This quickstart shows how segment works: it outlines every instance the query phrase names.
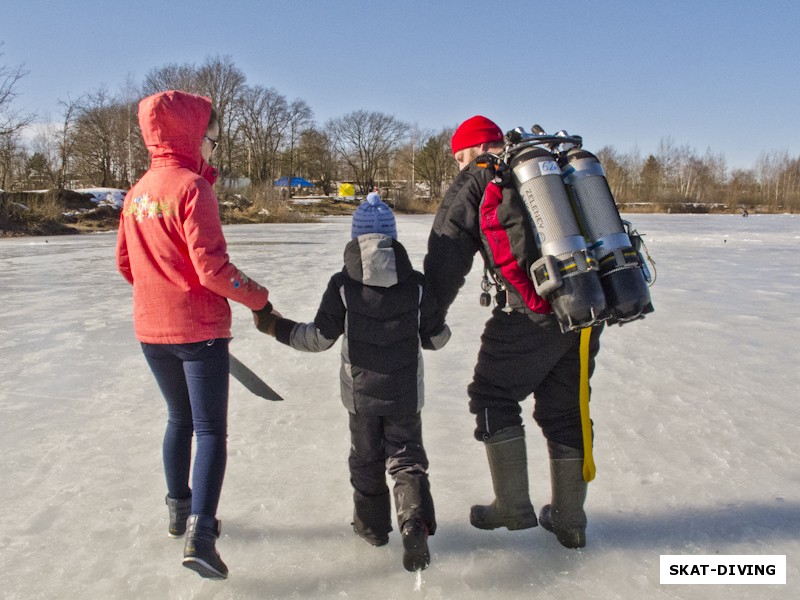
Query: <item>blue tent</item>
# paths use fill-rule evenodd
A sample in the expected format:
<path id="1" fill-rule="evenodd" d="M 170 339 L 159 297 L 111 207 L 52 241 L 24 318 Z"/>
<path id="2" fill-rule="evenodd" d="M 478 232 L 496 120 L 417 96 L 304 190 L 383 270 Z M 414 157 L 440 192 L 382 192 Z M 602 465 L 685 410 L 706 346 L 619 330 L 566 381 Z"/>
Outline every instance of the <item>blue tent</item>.
<path id="1" fill-rule="evenodd" d="M 301 177 L 291 177 L 291 183 L 288 177 L 283 177 L 274 181 L 274 186 L 279 187 L 314 187 L 314 184 Z"/>

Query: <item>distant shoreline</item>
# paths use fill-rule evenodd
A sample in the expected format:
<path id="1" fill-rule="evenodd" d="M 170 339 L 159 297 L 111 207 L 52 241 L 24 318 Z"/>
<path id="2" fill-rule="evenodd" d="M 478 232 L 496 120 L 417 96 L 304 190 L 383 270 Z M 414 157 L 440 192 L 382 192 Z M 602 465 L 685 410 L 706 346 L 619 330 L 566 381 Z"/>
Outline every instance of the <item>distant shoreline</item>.
<path id="1" fill-rule="evenodd" d="M 10 229 L 0 229 L 0 238 L 61 236 L 66 235 L 80 235 L 96 233 L 108 233 L 118 229 L 118 215 L 116 219 L 106 217 L 99 219 L 83 219 L 79 222 L 67 224 L 53 221 L 46 221 L 28 224 L 28 227 L 18 227 Z M 222 225 L 252 225 L 270 223 L 281 223 L 292 224 L 317 222 L 321 218 L 336 216 L 349 216 L 355 205 L 341 205 L 339 210 L 321 210 L 317 204 L 318 212 L 313 212 L 311 204 L 298 211 L 293 215 L 285 216 L 279 220 L 256 220 L 235 215 L 227 219 L 223 213 Z M 741 210 L 640 210 L 632 209 L 623 205 L 619 212 L 626 214 L 675 214 L 722 215 L 743 216 Z M 795 214 L 790 212 L 759 210 L 750 210 L 748 216 L 772 214 Z M 432 214 L 423 212 L 411 212 L 397 211 L 401 214 Z"/>

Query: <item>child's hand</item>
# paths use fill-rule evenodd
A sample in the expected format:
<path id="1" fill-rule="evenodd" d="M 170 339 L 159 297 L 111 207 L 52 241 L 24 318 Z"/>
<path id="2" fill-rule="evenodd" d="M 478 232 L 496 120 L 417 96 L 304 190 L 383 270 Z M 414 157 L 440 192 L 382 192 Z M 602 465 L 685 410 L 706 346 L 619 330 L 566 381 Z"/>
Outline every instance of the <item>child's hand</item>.
<path id="1" fill-rule="evenodd" d="M 272 304 L 268 302 L 266 306 L 257 311 L 253 311 L 254 323 L 257 329 L 262 332 L 275 337 L 276 323 L 282 316 L 281 314 L 273 309 Z"/>

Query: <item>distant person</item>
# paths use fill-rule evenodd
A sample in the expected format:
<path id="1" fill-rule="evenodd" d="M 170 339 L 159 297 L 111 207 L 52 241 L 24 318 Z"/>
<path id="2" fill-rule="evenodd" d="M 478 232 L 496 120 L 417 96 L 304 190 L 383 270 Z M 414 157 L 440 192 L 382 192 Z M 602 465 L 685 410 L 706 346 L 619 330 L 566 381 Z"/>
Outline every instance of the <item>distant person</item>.
<path id="1" fill-rule="evenodd" d="M 210 99 L 179 91 L 167 91 L 144 98 L 139 105 L 138 116 L 144 142 L 151 155 L 150 168 L 126 195 L 120 221 L 116 253 L 118 270 L 133 286 L 134 331 L 167 404 L 168 416 L 163 445 L 163 460 L 166 479 L 170 537 L 179 537 L 188 531 L 185 543 L 183 565 L 208 578 L 227 578 L 228 570 L 214 546 L 221 530 L 216 515 L 225 472 L 231 326 L 230 298 L 264 315 L 272 312 L 267 290 L 237 269 L 229 260 L 219 217 L 218 202 L 212 187 L 217 172 L 207 163 L 218 142 L 220 127 Z M 193 432 L 197 439 L 191 489 L 189 484 Z"/>
<path id="2" fill-rule="evenodd" d="M 536 294 L 531 282 L 532 310 L 513 285 L 506 285 L 505 307 L 496 306 L 485 326 L 473 379 L 467 389 L 470 412 L 475 415 L 475 438 L 484 443 L 495 495 L 491 504 L 471 506 L 470 521 L 474 527 L 487 530 L 505 527 L 510 530 L 526 529 L 542 524 L 544 528 L 555 533 L 559 542 L 567 548 L 584 547 L 587 519 L 583 508 L 588 486 L 583 476 L 584 440 L 580 409 L 580 333 L 574 332 L 562 333 L 549 304 Z M 452 136 L 451 148 L 460 171 L 448 189 L 434 219 L 424 263 L 425 275 L 442 310 L 447 311 L 463 285 L 477 252 L 486 253 L 481 236 L 481 207 L 493 174 L 477 164 L 476 158 L 486 152 L 498 154 L 504 150 L 504 136 L 499 127 L 485 116 L 477 115 L 463 122 Z M 551 501 L 543 507 L 538 520 L 529 496 L 526 443 L 520 405 L 531 393 L 535 401 L 533 417 L 547 439 L 551 476 Z M 588 351 L 588 374 L 592 373 L 602 330 L 600 326 L 592 328 Z M 494 202 L 500 192 L 493 186 Z"/>
<path id="3" fill-rule="evenodd" d="M 748 217 L 749 215 L 748 209 L 744 208 L 742 210 L 742 216 L 744 217 Z"/>
<path id="4" fill-rule="evenodd" d="M 450 332 L 421 273 L 414 271 L 404 248 L 397 240 L 396 222 L 391 210 L 376 193 L 370 193 L 353 215 L 351 240 L 344 249 L 344 268 L 331 277 L 313 323 L 300 323 L 268 314 L 261 318 L 258 328 L 297 350 L 315 352 L 327 350 L 342 335 L 341 398 L 348 411 L 351 440 L 349 466 L 354 495 L 353 527 L 356 534 L 374 546 L 386 545 L 391 529 L 391 503 L 385 473 L 393 477 L 396 515 L 404 546 L 403 565 L 409 571 L 426 569 L 431 559 L 426 539 L 435 532 L 436 524 L 427 471 L 428 459 L 423 446 L 420 411 L 423 406 L 423 366 L 421 348 L 437 350 L 449 340 Z"/>

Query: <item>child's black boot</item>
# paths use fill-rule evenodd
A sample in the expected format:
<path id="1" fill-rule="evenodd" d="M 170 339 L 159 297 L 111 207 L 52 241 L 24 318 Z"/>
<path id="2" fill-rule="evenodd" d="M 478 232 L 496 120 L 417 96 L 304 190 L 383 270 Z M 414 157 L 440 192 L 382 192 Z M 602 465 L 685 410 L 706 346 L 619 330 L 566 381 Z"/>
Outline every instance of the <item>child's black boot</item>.
<path id="1" fill-rule="evenodd" d="M 354 509 L 352 526 L 357 535 L 373 546 L 382 546 L 388 543 L 388 534 L 392 530 L 390 513 L 391 509 L 391 502 L 388 490 L 384 493 L 376 496 L 369 496 L 354 489 Z"/>
<path id="2" fill-rule="evenodd" d="M 430 554 L 427 542 L 428 536 L 428 529 L 425 523 L 420 519 L 412 519 L 403 524 L 401 534 L 404 548 L 403 563 L 405 569 L 412 572 L 426 569 L 430 563 Z"/>

